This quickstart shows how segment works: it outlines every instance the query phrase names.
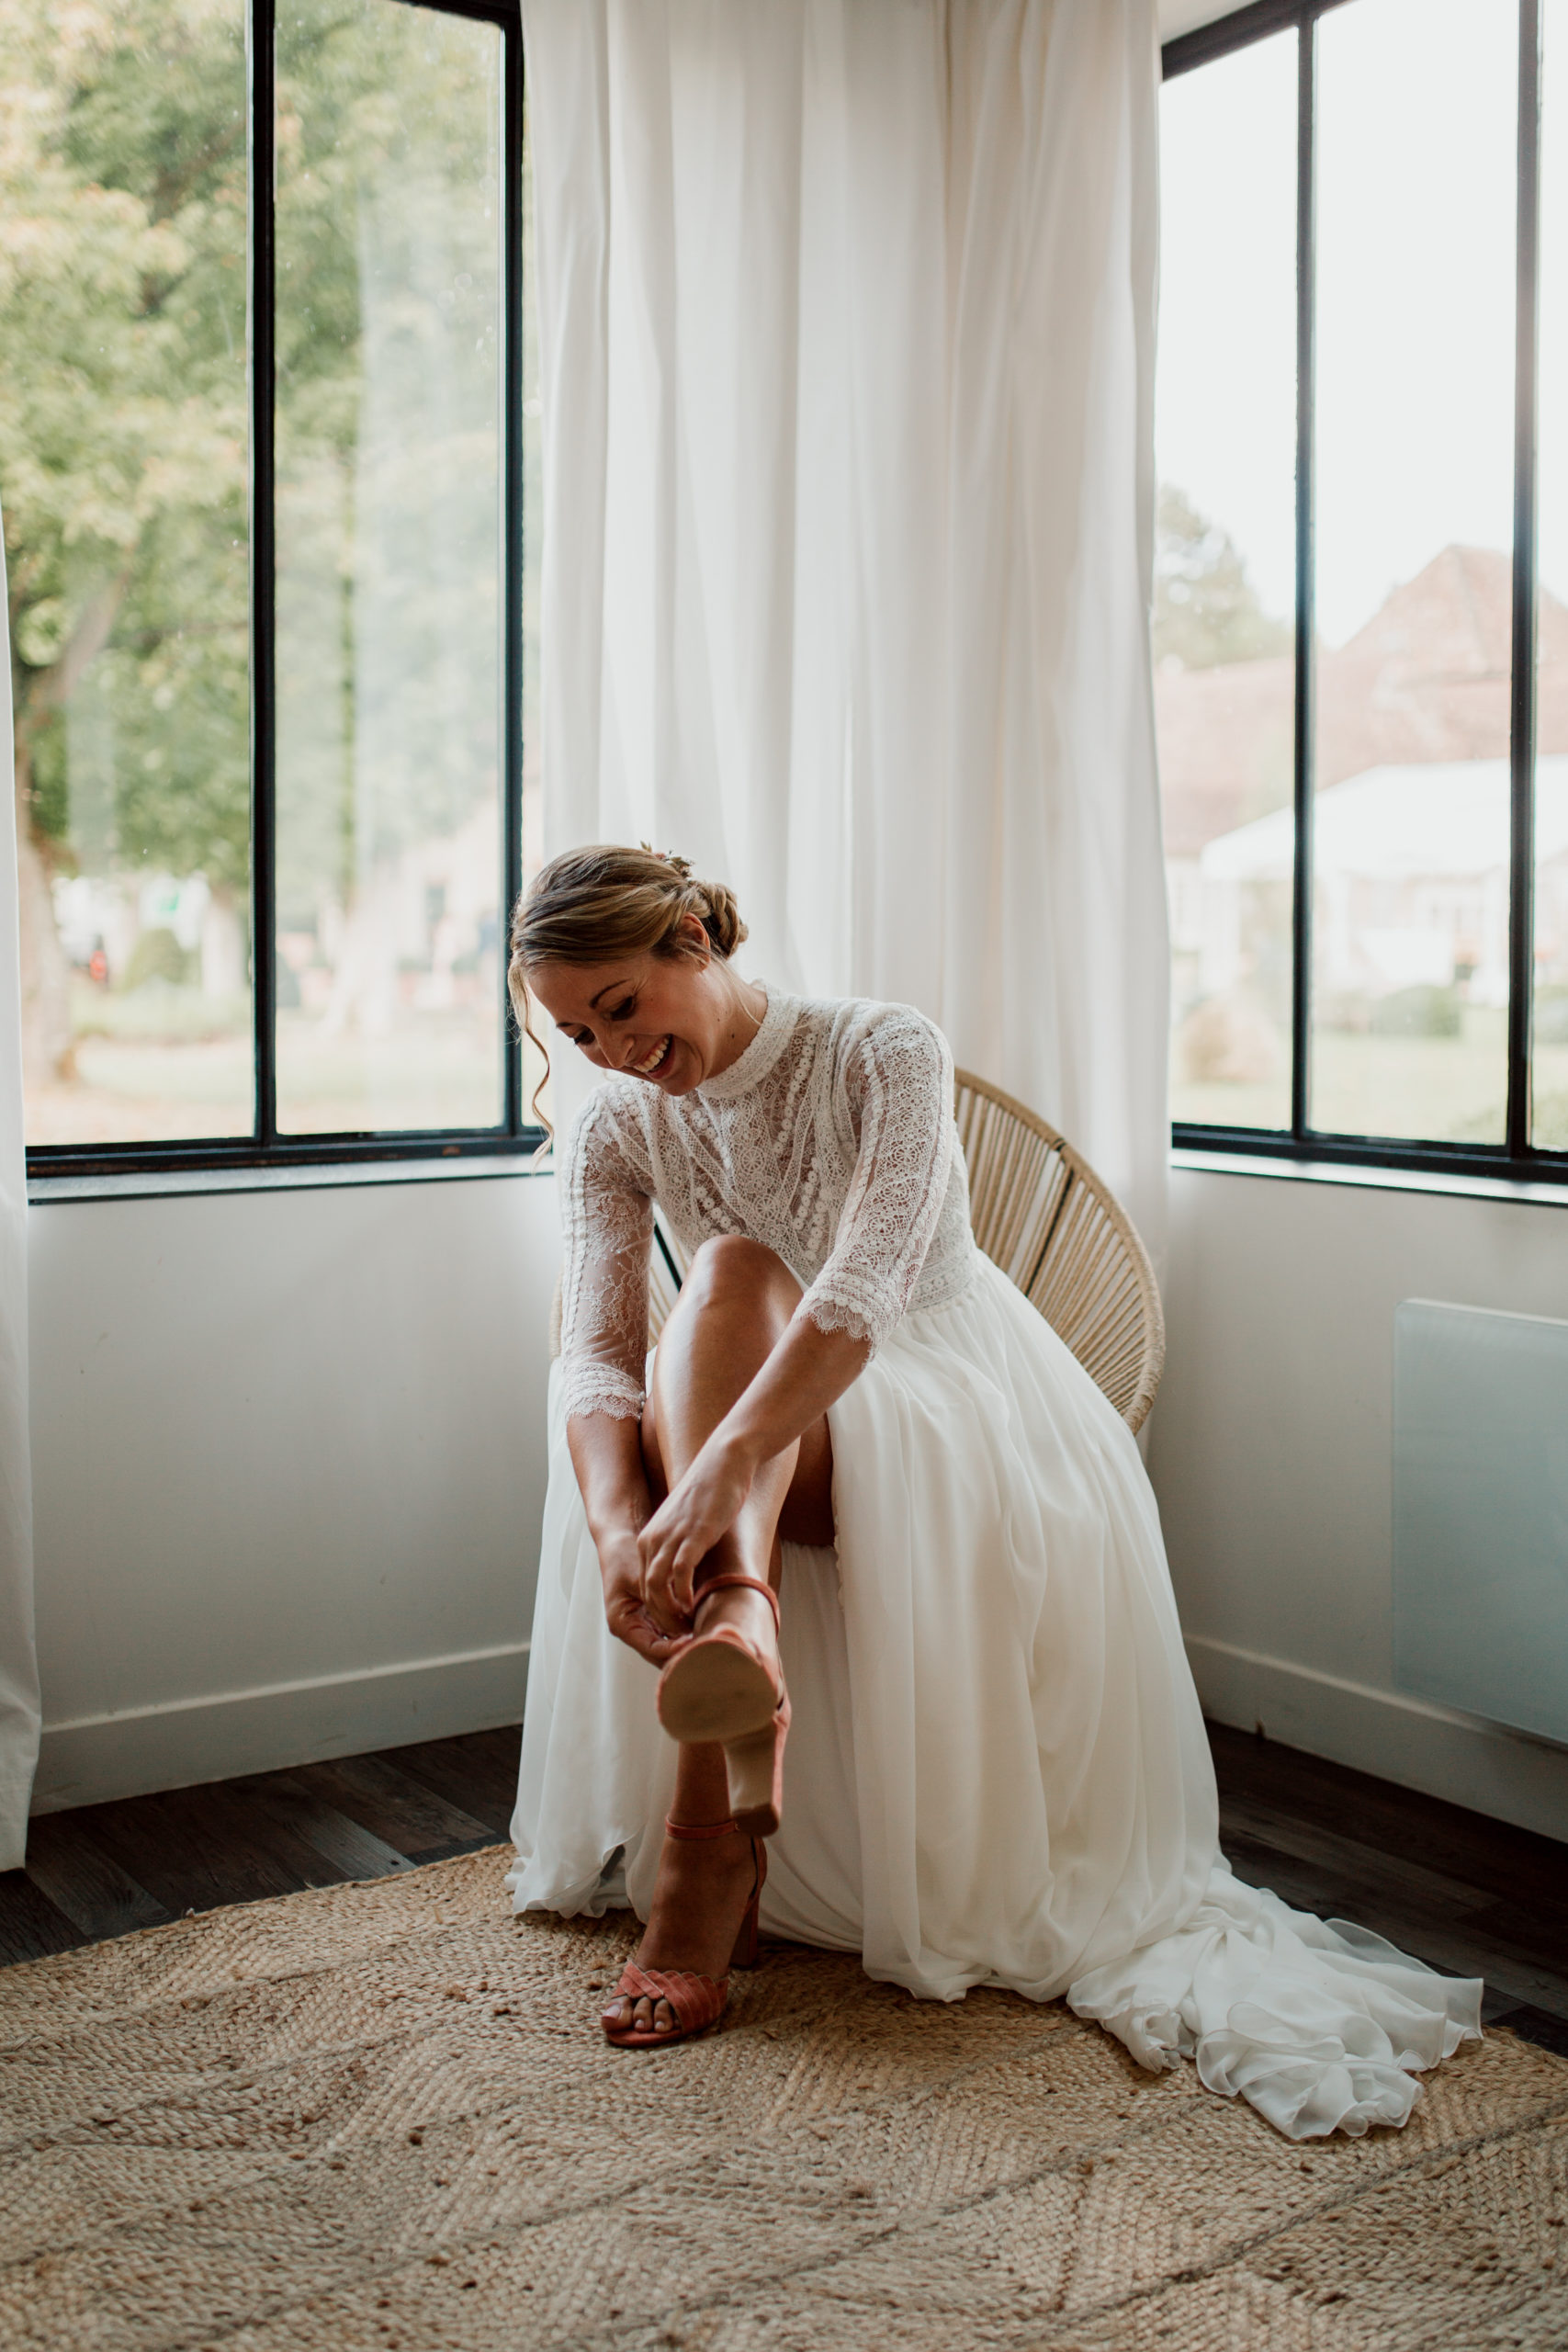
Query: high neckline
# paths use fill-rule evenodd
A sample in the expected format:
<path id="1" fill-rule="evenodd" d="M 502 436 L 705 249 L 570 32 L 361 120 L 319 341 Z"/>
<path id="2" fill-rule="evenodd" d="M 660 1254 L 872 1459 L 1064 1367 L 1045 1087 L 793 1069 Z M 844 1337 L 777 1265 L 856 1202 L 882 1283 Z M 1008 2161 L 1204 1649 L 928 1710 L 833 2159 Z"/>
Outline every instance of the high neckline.
<path id="1" fill-rule="evenodd" d="M 736 1059 L 721 1072 L 702 1081 L 694 1091 L 706 1102 L 734 1101 L 758 1085 L 774 1067 L 795 1027 L 798 1011 L 798 1001 L 767 981 L 757 979 L 752 984 L 762 989 L 766 998 L 766 1010 L 759 1028 Z"/>

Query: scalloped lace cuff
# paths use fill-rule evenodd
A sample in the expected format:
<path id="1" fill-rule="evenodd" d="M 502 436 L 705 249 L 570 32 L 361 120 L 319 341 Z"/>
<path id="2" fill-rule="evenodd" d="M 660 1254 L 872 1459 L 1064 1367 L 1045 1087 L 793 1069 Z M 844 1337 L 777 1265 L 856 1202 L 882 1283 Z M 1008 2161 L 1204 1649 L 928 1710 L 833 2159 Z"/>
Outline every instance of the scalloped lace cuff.
<path id="1" fill-rule="evenodd" d="M 646 1398 L 642 1383 L 626 1373 L 609 1365 L 588 1363 L 565 1367 L 563 1385 L 564 1412 L 567 1419 L 598 1414 L 619 1419 L 640 1418 Z"/>
<path id="2" fill-rule="evenodd" d="M 814 1285 L 805 1293 L 801 1309 L 818 1329 L 829 1333 L 842 1333 L 869 1344 L 874 1352 L 899 1321 L 903 1309 L 882 1299 L 865 1295 L 858 1299 L 847 1297 L 836 1288 Z"/>

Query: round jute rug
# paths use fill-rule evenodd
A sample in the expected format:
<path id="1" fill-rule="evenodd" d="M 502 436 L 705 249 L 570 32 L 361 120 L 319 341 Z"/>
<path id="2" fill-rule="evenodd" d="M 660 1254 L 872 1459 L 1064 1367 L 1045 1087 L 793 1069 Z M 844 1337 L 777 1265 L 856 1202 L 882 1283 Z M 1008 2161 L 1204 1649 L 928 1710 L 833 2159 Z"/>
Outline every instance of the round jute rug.
<path id="1" fill-rule="evenodd" d="M 1137 2352 L 1359 2352 L 1568 2346 L 1568 2063 L 1498 2034 L 1436 2073 L 1407 2131 L 1301 2148 L 1181 2073 L 1144 2076 L 1117 2044 L 1065 2011 L 989 1993 L 942 2007 L 867 1981 L 852 1961 L 778 1946 L 736 1989 L 725 2027 L 702 2042 L 642 2056 L 606 2048 L 594 2017 L 631 1941 L 628 1925 L 515 1920 L 506 1905 L 502 1849 L 389 1879 L 234 1908 L 0 1973 L 0 2345 L 114 2352 L 499 2352 L 557 2346 L 818 2352 L 820 2347 L 1137 2347 Z"/>

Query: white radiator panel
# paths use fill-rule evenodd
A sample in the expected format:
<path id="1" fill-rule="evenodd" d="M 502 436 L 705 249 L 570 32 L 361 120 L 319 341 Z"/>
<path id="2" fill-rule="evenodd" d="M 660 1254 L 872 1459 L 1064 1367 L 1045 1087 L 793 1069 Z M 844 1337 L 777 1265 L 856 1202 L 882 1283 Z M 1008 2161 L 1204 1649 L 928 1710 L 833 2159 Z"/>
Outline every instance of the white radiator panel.
<path id="1" fill-rule="evenodd" d="M 1400 1689 L 1568 1744 L 1568 1322 L 1408 1299 L 1395 1309 L 1393 1429 L 1393 1675 Z"/>

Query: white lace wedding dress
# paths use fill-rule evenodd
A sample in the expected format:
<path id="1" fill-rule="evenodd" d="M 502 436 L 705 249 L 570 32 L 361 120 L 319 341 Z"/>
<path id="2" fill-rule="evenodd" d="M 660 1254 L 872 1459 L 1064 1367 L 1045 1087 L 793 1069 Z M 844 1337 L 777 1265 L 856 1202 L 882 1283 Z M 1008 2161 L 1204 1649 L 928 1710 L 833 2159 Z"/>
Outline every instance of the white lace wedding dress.
<path id="1" fill-rule="evenodd" d="M 830 1412 L 837 1551 L 785 1547 L 783 1655 L 794 1710 L 782 1830 L 773 1843 L 761 1923 L 783 1937 L 861 1953 L 869 1974 L 941 1999 L 995 1984 L 1100 2020 L 1151 2068 L 1192 2056 L 1210 2088 L 1243 2097 L 1296 2138 L 1404 2121 L 1420 2093 L 1414 2077 L 1479 2031 L 1480 1984 L 1445 1979 L 1354 1926 L 1323 1923 L 1236 1881 L 1218 1850 L 1215 1782 L 1171 1592 L 1154 1498 L 1129 1430 L 1061 1340 L 972 1241 L 948 1051 L 937 1029 L 907 1007 L 800 1001 L 772 989 L 761 1029 L 731 1068 L 680 1101 L 623 1078 L 592 1094 L 562 1154 L 563 1338 L 552 1385 L 550 1465 L 510 1884 L 517 1908 L 594 1914 L 626 1900 L 646 1917 L 676 1757 L 654 1716 L 654 1670 L 606 1632 L 597 1564 L 564 1439 L 569 1414 L 637 1414 L 643 1403 L 652 1203 L 689 1250 L 712 1235 L 742 1234 L 774 1250 L 805 1286 L 803 1313 L 874 1342 L 871 1362 Z"/>

